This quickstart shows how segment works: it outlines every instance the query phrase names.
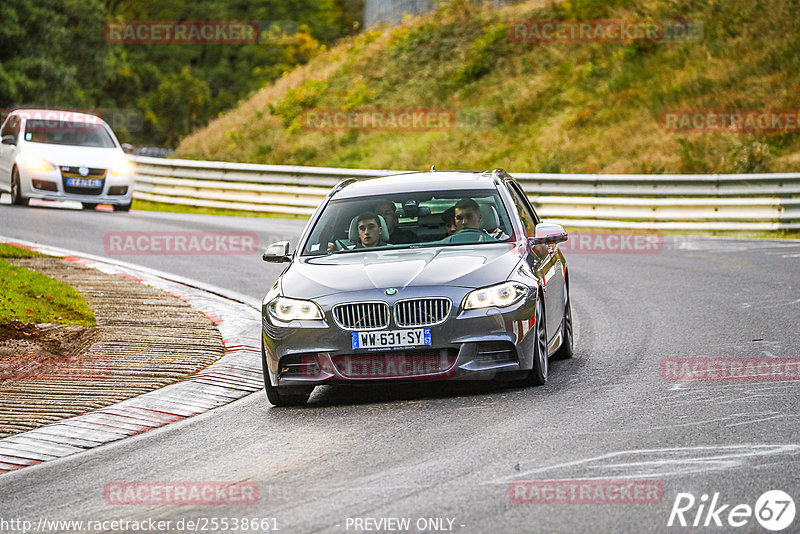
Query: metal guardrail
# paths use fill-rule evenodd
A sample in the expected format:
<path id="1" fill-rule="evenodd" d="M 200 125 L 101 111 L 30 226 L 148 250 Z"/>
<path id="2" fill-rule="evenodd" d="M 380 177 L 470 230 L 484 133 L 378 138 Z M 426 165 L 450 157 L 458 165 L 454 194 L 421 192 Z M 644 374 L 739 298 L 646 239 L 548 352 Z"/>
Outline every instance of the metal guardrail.
<path id="1" fill-rule="evenodd" d="M 545 219 L 569 227 L 662 230 L 767 231 L 786 229 L 800 231 L 800 173 L 725 175 L 590 175 L 523 173 L 511 173 L 528 193 L 531 201 Z M 362 178 L 395 174 L 408 171 L 374 170 L 250 164 L 164 159 L 130 155 L 136 169 L 135 198 L 166 203 L 301 216 L 310 215 L 330 188 L 344 178 Z"/>

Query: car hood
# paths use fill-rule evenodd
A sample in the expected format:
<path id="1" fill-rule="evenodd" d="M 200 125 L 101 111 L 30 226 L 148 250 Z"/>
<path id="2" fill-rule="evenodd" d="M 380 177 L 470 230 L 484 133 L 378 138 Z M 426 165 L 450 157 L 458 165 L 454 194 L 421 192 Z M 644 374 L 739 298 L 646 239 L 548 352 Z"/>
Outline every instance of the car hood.
<path id="1" fill-rule="evenodd" d="M 478 245 L 470 248 L 462 246 L 449 247 L 332 254 L 328 256 L 302 257 L 300 261 L 292 264 L 282 277 L 281 285 L 283 295 L 300 298 L 317 298 L 336 293 L 369 289 L 402 288 L 409 286 L 435 286 L 480 287 L 504 281 L 521 259 L 513 244 L 497 245 Z"/>
<path id="2" fill-rule="evenodd" d="M 115 148 L 79 147 L 66 145 L 58 145 L 42 143 L 26 143 L 24 152 L 35 154 L 57 166 L 64 166 L 98 168 L 107 169 L 125 159 L 125 155 L 120 148 Z"/>

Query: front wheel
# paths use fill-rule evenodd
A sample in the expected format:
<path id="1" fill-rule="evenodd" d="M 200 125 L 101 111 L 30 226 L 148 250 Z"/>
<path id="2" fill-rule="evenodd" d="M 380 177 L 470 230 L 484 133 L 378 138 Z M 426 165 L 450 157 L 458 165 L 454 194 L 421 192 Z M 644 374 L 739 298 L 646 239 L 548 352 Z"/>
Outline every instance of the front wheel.
<path id="1" fill-rule="evenodd" d="M 18 169 L 15 167 L 12 172 L 11 189 L 11 201 L 12 205 L 25 206 L 29 205 L 29 199 L 24 197 L 21 192 L 20 178 Z"/>
<path id="2" fill-rule="evenodd" d="M 313 391 L 314 387 L 304 388 L 297 390 L 293 388 L 290 393 L 282 391 L 283 388 L 272 386 L 268 376 L 265 376 L 265 390 L 270 403 L 277 407 L 298 406 L 305 405 Z"/>
<path id="3" fill-rule="evenodd" d="M 98 204 L 94 203 L 92 203 L 82 202 L 82 209 L 87 210 L 95 210 Z"/>
<path id="4" fill-rule="evenodd" d="M 266 394 L 270 403 L 277 407 L 294 406 L 300 406 L 306 403 L 314 389 L 314 386 L 300 387 L 293 387 L 289 389 L 277 387 L 272 385 L 270 379 L 263 339 L 261 343 L 262 369 Z"/>
<path id="5" fill-rule="evenodd" d="M 567 293 L 567 298 L 564 317 L 562 324 L 562 343 L 558 350 L 553 354 L 552 359 L 555 360 L 563 360 L 572 358 L 573 354 L 573 329 L 571 307 L 569 296 Z"/>
<path id="6" fill-rule="evenodd" d="M 546 383 L 548 374 L 548 363 L 547 340 L 546 325 L 541 294 L 537 299 L 535 313 L 535 323 L 534 330 L 536 338 L 535 339 L 533 359 L 533 366 L 524 381 L 524 384 L 530 386 L 540 386 Z"/>
<path id="7" fill-rule="evenodd" d="M 114 211 L 117 212 L 129 212 L 131 208 L 131 203 L 128 204 L 116 205 L 113 206 Z"/>

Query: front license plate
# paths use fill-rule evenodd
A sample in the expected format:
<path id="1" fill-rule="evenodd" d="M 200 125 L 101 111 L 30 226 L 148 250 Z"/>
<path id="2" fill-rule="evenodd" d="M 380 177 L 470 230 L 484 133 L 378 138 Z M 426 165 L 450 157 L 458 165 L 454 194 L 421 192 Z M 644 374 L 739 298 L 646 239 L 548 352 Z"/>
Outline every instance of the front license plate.
<path id="1" fill-rule="evenodd" d="M 431 345 L 431 328 L 385 331 L 352 332 L 351 337 L 353 349 L 369 349 L 400 348 Z"/>
<path id="2" fill-rule="evenodd" d="M 67 186 L 76 187 L 97 188 L 102 186 L 102 180 L 98 179 L 72 177 L 67 179 Z"/>

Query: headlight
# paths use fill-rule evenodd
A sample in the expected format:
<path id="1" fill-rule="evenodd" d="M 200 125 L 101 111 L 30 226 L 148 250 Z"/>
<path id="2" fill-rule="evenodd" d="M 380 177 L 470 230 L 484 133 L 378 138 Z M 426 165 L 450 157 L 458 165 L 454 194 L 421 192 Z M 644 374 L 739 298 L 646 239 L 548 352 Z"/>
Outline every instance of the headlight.
<path id="1" fill-rule="evenodd" d="M 323 318 L 322 313 L 318 305 L 311 301 L 294 299 L 285 297 L 279 297 L 269 302 L 268 309 L 272 316 L 281 321 L 287 322 L 293 320 L 320 320 Z"/>
<path id="2" fill-rule="evenodd" d="M 122 160 L 111 167 L 110 172 L 112 176 L 129 176 L 132 172 L 132 165 L 126 160 Z"/>
<path id="3" fill-rule="evenodd" d="M 520 283 L 512 282 L 507 282 L 501 284 L 485 288 L 478 289 L 471 292 L 466 296 L 463 306 L 464 310 L 477 309 L 492 307 L 496 307 L 501 308 L 510 306 L 520 301 L 528 293 L 528 287 Z"/>
<path id="4" fill-rule="evenodd" d="M 31 154 L 26 157 L 25 164 L 26 168 L 43 172 L 51 171 L 55 170 L 55 166 L 50 162 L 36 155 Z"/>

